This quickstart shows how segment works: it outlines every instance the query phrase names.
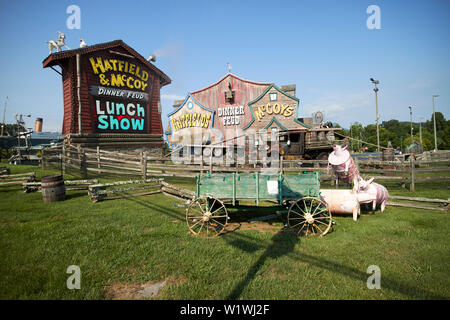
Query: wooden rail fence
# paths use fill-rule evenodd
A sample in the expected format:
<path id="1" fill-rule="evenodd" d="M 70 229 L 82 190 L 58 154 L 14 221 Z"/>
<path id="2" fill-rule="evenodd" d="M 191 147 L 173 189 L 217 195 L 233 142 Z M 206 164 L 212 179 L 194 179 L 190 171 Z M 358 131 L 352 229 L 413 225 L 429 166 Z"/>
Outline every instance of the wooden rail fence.
<path id="1" fill-rule="evenodd" d="M 101 174 L 128 175 L 138 177 L 145 180 L 149 177 L 188 177 L 192 178 L 200 174 L 219 172 L 242 172 L 247 173 L 256 172 L 267 166 L 268 162 L 261 159 L 251 164 L 227 166 L 222 163 L 196 164 L 193 157 L 182 163 L 176 163 L 169 157 L 149 157 L 146 151 L 134 152 L 117 152 L 105 150 L 98 148 L 83 148 L 70 145 L 57 148 L 50 148 L 42 150 L 42 166 L 44 170 L 49 166 L 56 165 L 60 167 L 62 174 L 68 170 L 75 170 L 82 174 L 83 179 L 87 179 L 88 174 Z M 410 156 L 408 160 L 401 158 L 394 161 L 366 160 L 355 159 L 355 163 L 363 177 L 369 177 L 374 176 L 376 181 L 398 182 L 405 187 L 409 183 L 410 190 L 414 192 L 416 183 L 432 181 L 450 181 L 450 176 L 438 174 L 450 172 L 450 152 L 443 157 L 426 156 L 418 157 Z M 324 175 L 320 178 L 324 182 L 329 181 L 331 185 L 338 185 L 332 170 L 327 170 L 327 160 L 286 160 L 282 157 L 276 162 L 277 167 L 287 174 L 296 172 L 319 171 Z"/>

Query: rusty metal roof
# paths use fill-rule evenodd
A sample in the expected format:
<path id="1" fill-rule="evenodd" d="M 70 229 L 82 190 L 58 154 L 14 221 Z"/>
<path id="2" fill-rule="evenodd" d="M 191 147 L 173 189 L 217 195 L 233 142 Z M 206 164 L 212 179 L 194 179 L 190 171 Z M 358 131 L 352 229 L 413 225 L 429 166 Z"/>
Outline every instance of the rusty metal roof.
<path id="1" fill-rule="evenodd" d="M 159 75 L 162 80 L 160 85 L 163 86 L 171 83 L 171 79 L 163 72 L 147 60 L 141 55 L 136 51 L 121 40 L 115 40 L 113 41 L 107 42 L 93 45 L 82 48 L 67 50 L 59 52 L 53 53 L 46 57 L 43 61 L 43 67 L 45 68 L 60 64 L 58 62 L 65 59 L 72 57 L 78 54 L 85 54 L 106 49 L 117 47 L 121 47 L 123 48 L 154 72 Z"/>

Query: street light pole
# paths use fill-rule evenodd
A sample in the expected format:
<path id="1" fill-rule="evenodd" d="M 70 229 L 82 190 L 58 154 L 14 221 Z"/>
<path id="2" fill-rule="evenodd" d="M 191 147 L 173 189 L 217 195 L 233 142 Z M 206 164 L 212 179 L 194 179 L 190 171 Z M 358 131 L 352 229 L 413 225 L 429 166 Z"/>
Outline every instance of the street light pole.
<path id="1" fill-rule="evenodd" d="M 377 136 L 377 152 L 381 151 L 380 150 L 380 146 L 379 131 L 379 121 L 378 106 L 378 102 L 377 93 L 379 89 L 377 88 L 377 84 L 379 84 L 379 81 L 372 78 L 370 78 L 371 82 L 374 84 L 375 88 L 373 89 L 375 93 L 376 103 L 376 118 Z"/>
<path id="2" fill-rule="evenodd" d="M 439 95 L 432 95 L 433 112 L 434 129 L 434 138 L 435 146 L 434 151 L 437 152 L 437 142 L 436 127 L 435 110 L 434 98 L 437 97 L 439 97 Z"/>
<path id="3" fill-rule="evenodd" d="M 410 131 L 411 137 L 411 144 L 413 144 L 413 134 L 412 119 L 412 106 L 409 106 L 410 112 L 410 118 L 411 130 L 410 129 L 411 133 Z"/>
<path id="4" fill-rule="evenodd" d="M 6 97 L 5 102 L 4 108 L 3 119 L 1 129 L 1 136 L 5 135 L 4 134 L 5 120 L 6 112 L 6 108 L 8 100 L 8 97 Z"/>
<path id="5" fill-rule="evenodd" d="M 422 134 L 421 123 L 423 118 L 421 116 L 419 124 L 419 129 L 420 141 L 421 145 L 423 145 L 422 138 Z"/>

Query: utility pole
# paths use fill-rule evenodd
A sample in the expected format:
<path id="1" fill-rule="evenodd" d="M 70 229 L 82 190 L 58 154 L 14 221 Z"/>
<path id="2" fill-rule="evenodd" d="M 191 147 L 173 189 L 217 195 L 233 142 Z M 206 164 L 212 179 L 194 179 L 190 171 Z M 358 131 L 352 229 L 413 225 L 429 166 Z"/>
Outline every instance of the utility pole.
<path id="1" fill-rule="evenodd" d="M 420 120 L 419 125 L 420 142 L 421 146 L 423 144 L 422 139 L 422 134 L 421 123 L 423 118 L 421 116 Z"/>
<path id="2" fill-rule="evenodd" d="M 376 118 L 377 136 L 377 152 L 380 152 L 380 147 L 379 130 L 379 120 L 378 107 L 378 103 L 377 92 L 380 90 L 377 88 L 377 84 L 379 84 L 379 81 L 372 78 L 370 78 L 371 82 L 374 84 L 375 88 L 373 89 L 375 93 L 376 103 Z"/>
<path id="3" fill-rule="evenodd" d="M 439 95 L 432 95 L 433 111 L 434 130 L 434 138 L 435 146 L 434 150 L 436 153 L 438 149 L 437 148 L 437 142 L 436 127 L 435 110 L 434 98 L 437 97 L 439 97 Z"/>
<path id="4" fill-rule="evenodd" d="M 5 135 L 4 134 L 5 120 L 6 113 L 6 109 L 8 98 L 9 97 L 6 97 L 5 102 L 4 108 L 3 119 L 1 129 L 1 136 Z"/>
<path id="5" fill-rule="evenodd" d="M 413 144 L 413 134 L 412 119 L 412 106 L 409 106 L 410 112 L 410 118 L 411 130 L 410 135 L 411 133 L 411 144 Z"/>

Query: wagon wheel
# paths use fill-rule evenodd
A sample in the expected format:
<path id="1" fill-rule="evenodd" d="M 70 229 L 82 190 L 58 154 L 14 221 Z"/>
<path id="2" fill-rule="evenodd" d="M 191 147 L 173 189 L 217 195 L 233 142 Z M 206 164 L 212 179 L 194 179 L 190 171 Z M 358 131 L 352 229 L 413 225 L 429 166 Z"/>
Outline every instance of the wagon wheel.
<path id="1" fill-rule="evenodd" d="M 228 221 L 228 213 L 222 201 L 216 198 L 211 197 L 202 198 L 193 200 L 186 211 L 186 218 L 187 224 L 191 232 L 195 235 L 206 237 L 214 237 L 222 233 Z"/>
<path id="2" fill-rule="evenodd" d="M 297 235 L 302 234 L 316 236 L 324 236 L 331 229 L 332 217 L 329 208 L 325 202 L 315 197 L 308 196 L 293 202 L 288 211 L 288 223 L 289 227 L 298 229 Z"/>

